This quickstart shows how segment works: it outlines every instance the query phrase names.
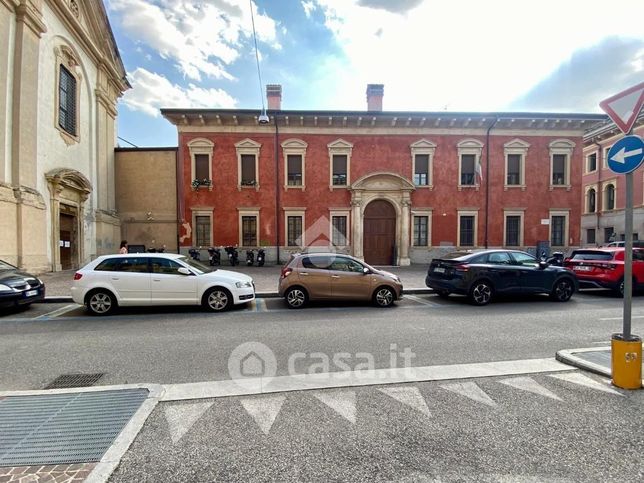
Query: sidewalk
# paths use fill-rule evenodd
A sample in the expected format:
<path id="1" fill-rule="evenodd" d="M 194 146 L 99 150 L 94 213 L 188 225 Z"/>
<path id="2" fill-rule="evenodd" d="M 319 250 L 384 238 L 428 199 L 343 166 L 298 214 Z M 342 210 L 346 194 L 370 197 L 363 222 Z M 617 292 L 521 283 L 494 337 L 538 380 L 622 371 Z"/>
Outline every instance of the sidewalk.
<path id="1" fill-rule="evenodd" d="M 584 348 L 565 350 L 561 350 L 556 353 L 556 359 L 561 362 L 596 374 L 610 378 L 612 377 L 611 366 L 611 347 L 596 347 L 594 348 Z"/>
<path id="2" fill-rule="evenodd" d="M 234 267 L 224 265 L 217 268 L 231 270 L 249 275 L 254 279 L 257 295 L 276 295 L 281 266 L 267 265 L 263 267 L 239 265 Z M 39 276 L 46 286 L 46 302 L 65 302 L 70 300 L 71 294 L 70 290 L 75 270 L 68 270 L 59 272 L 47 272 Z M 392 272 L 400 277 L 405 288 L 405 293 L 416 293 L 429 291 L 425 284 L 425 278 L 427 271 L 427 265 L 422 264 L 402 267 L 376 267 Z"/>

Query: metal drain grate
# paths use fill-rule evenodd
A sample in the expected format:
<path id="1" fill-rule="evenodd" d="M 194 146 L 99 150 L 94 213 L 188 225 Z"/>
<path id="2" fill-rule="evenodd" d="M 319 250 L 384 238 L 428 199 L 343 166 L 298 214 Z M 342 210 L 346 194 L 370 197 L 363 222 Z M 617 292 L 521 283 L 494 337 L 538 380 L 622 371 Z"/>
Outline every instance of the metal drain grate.
<path id="1" fill-rule="evenodd" d="M 13 396 L 0 400 L 0 466 L 12 466 L 83 463 L 99 461 L 106 451 L 147 397 L 148 393 L 147 389 L 129 389 L 117 391 L 103 391 L 35 396 Z"/>
<path id="2" fill-rule="evenodd" d="M 106 373 L 96 373 L 92 374 L 66 374 L 58 377 L 44 388 L 46 389 L 73 388 L 92 386 Z"/>

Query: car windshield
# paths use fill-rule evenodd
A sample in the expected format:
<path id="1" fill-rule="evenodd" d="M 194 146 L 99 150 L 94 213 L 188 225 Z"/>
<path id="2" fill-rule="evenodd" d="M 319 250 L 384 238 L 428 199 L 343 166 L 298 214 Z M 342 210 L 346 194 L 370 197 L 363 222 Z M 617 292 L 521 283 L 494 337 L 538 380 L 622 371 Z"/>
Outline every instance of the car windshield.
<path id="1" fill-rule="evenodd" d="M 217 270 L 216 268 L 207 266 L 193 259 L 183 256 L 178 258 L 178 260 L 190 266 L 193 270 L 199 274 L 209 273 L 213 272 Z"/>
<path id="2" fill-rule="evenodd" d="M 531 266 L 537 265 L 538 261 L 533 257 L 527 253 L 517 252 L 512 252 L 512 255 L 516 263 L 520 265 Z"/>
<path id="3" fill-rule="evenodd" d="M 614 257 L 612 252 L 593 251 L 584 251 L 575 253 L 572 259 L 576 261 L 583 260 L 596 260 L 603 261 L 610 260 Z"/>
<path id="4" fill-rule="evenodd" d="M 15 270 L 18 268 L 8 263 L 1 260 L 0 261 L 0 270 L 3 271 L 8 271 Z"/>

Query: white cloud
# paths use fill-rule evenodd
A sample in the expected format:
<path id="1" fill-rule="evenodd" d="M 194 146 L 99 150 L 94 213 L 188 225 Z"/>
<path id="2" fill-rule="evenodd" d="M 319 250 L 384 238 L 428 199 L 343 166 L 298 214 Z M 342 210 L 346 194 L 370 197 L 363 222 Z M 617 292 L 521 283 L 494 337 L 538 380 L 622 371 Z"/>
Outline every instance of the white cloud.
<path id="1" fill-rule="evenodd" d="M 229 66 L 237 60 L 245 42 L 252 38 L 252 25 L 248 3 L 243 0 L 211 0 L 199 3 L 189 0 L 109 0 L 108 8 L 116 14 L 125 33 L 136 42 L 141 42 L 156 51 L 163 59 L 172 59 L 179 70 L 184 76 L 200 82 L 203 75 L 216 79 L 235 79 L 229 71 Z M 276 49 L 280 49 L 281 45 L 277 39 L 277 23 L 268 16 L 259 14 L 257 6 L 252 3 L 258 40 L 267 44 Z"/>
<path id="2" fill-rule="evenodd" d="M 187 88 L 171 83 L 166 77 L 138 67 L 135 71 L 128 73 L 128 78 L 133 88 L 125 93 L 122 100 L 123 104 L 133 111 L 140 111 L 157 118 L 160 114 L 159 109 L 175 107 L 180 108 L 236 108 L 237 101 L 222 89 L 204 89 L 189 83 Z"/>
<path id="3" fill-rule="evenodd" d="M 644 40 L 641 20 L 644 16 L 644 1 L 620 0 L 599 13 L 580 0 L 546 0 L 531 3 L 490 0 L 483 2 L 408 2 L 411 13 L 403 11 L 394 12 L 360 5 L 380 6 L 382 1 L 350 0 L 314 0 L 324 13 L 326 26 L 332 33 L 346 57 L 345 70 L 341 73 L 326 73 L 326 90 L 333 90 L 333 108 L 365 109 L 364 96 L 355 97 L 356 92 L 363 92 L 367 83 L 385 83 L 384 109 L 441 110 L 447 104 L 450 110 L 499 110 L 524 94 L 570 59 L 574 52 L 591 46 L 612 35 Z M 602 82 L 611 83 L 609 75 Z"/>
<path id="4" fill-rule="evenodd" d="M 314 2 L 312 1 L 303 1 L 305 0 L 301 1 L 301 4 L 304 10 L 305 14 L 307 18 L 311 18 L 311 13 L 315 10 L 316 6 Z"/>

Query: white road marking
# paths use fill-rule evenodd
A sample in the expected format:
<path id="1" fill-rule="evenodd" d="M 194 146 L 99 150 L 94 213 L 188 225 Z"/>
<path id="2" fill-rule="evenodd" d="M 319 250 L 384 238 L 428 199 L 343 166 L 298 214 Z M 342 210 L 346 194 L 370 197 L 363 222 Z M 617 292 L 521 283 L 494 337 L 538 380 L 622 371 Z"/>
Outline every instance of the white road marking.
<path id="1" fill-rule="evenodd" d="M 273 424 L 282 407 L 286 397 L 282 395 L 278 395 L 274 396 L 268 396 L 257 398 L 244 398 L 239 400 L 249 414 L 257 423 L 266 436 L 268 434 Z"/>
<path id="2" fill-rule="evenodd" d="M 457 383 L 442 385 L 439 386 L 442 388 L 467 397 L 475 401 L 494 407 L 496 406 L 496 402 L 489 397 L 475 382 L 466 382 L 462 383 Z"/>
<path id="3" fill-rule="evenodd" d="M 417 387 L 411 386 L 413 387 L 400 387 L 380 388 L 379 391 L 412 408 L 418 411 L 427 417 L 431 417 L 429 409 L 422 395 Z"/>
<path id="4" fill-rule="evenodd" d="M 592 342 L 592 345 L 602 345 L 611 344 L 611 341 L 601 341 L 597 342 Z"/>
<path id="5" fill-rule="evenodd" d="M 75 304 L 71 304 L 66 306 L 45 314 L 38 316 L 34 320 L 54 318 L 64 314 L 82 306 Z"/>
<path id="6" fill-rule="evenodd" d="M 356 424 L 356 395 L 355 391 L 339 390 L 341 391 L 329 391 L 313 393 L 313 396 L 339 414 L 353 424 Z"/>
<path id="7" fill-rule="evenodd" d="M 619 316 L 621 317 L 603 318 L 598 319 L 601 321 L 606 321 L 623 320 L 623 316 Z M 633 319 L 644 318 L 644 315 L 632 315 L 631 318 Z"/>
<path id="8" fill-rule="evenodd" d="M 264 299 L 256 298 L 254 302 L 254 311 L 257 312 L 265 312 L 268 310 L 267 307 L 266 302 Z"/>
<path id="9" fill-rule="evenodd" d="M 433 307 L 439 307 L 442 305 L 436 303 L 425 300 L 417 296 L 405 294 L 403 300 L 409 299 L 417 303 Z"/>
<path id="10" fill-rule="evenodd" d="M 560 401 L 562 401 L 562 399 L 552 392 L 539 384 L 530 377 L 518 377 L 516 378 L 506 379 L 497 382 L 522 390 L 530 392 Z"/>
<path id="11" fill-rule="evenodd" d="M 176 444 L 189 430 L 195 423 L 215 402 L 205 402 L 203 403 L 198 403 L 171 405 L 165 407 L 165 416 L 168 423 L 170 433 L 173 444 Z"/>
<path id="12" fill-rule="evenodd" d="M 580 385 L 586 387 L 604 392 L 621 396 L 623 396 L 622 394 L 608 387 L 606 387 L 600 383 L 580 373 L 570 373 L 568 374 L 551 374 L 550 377 L 556 378 L 565 381 Z"/>

